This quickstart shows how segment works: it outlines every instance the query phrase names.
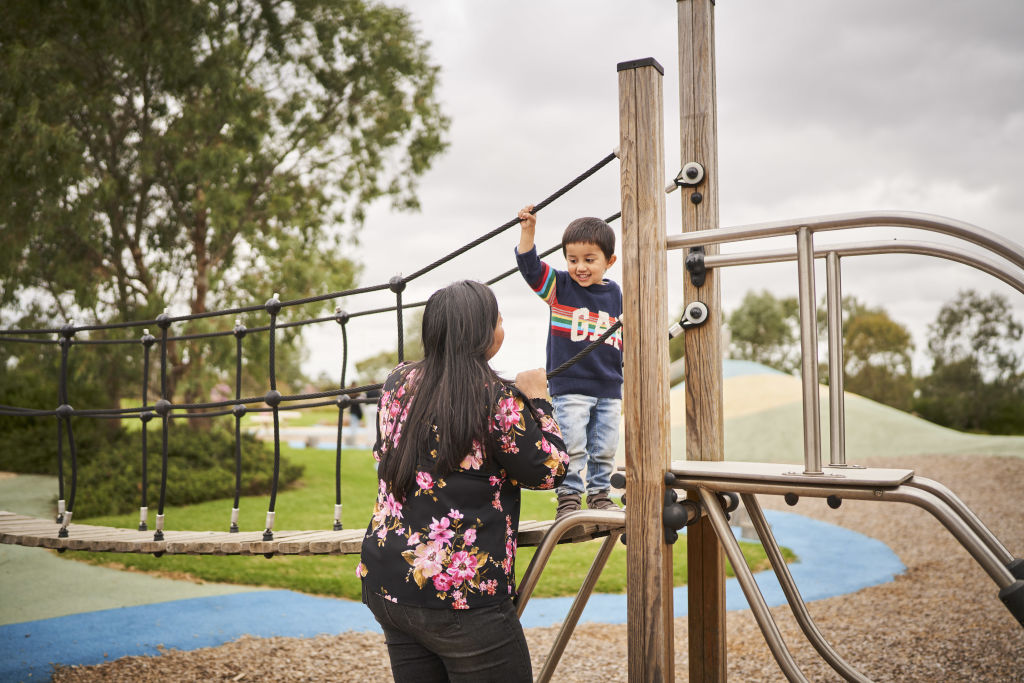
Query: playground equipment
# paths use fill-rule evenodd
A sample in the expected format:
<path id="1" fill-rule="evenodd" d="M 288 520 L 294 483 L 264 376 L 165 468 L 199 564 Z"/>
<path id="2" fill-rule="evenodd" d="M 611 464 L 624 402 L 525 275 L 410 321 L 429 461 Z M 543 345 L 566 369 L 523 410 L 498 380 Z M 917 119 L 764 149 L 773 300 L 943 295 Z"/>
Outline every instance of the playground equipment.
<path id="1" fill-rule="evenodd" d="M 342 518 L 341 469 L 344 422 L 342 412 L 354 403 L 372 403 L 377 399 L 354 397 L 378 389 L 380 385 L 346 386 L 348 324 L 357 316 L 396 312 L 399 360 L 404 356 L 403 310 L 425 305 L 425 301 L 403 304 L 402 295 L 407 283 L 518 224 L 515 218 L 406 277 L 396 276 L 384 284 L 283 302 L 276 293 L 264 304 L 193 315 L 171 316 L 165 312 L 154 320 L 79 326 L 70 322 L 59 329 L 29 330 L 0 330 L 0 343 L 58 345 L 61 356 L 57 409 L 45 410 L 0 405 L 0 415 L 43 419 L 56 418 L 58 429 L 57 450 L 58 507 L 56 522 L 0 511 L 0 541 L 31 547 L 121 553 L 266 556 L 359 554 L 367 520 L 359 519 L 355 529 L 345 529 Z M 165 528 L 165 504 L 167 499 L 169 422 L 173 418 L 216 419 L 231 416 L 235 422 L 235 496 L 226 531 L 178 531 Z M 138 529 L 126 529 L 72 523 L 79 468 L 72 418 L 110 419 L 115 417 L 140 419 L 141 493 Z M 280 411 L 334 405 L 338 409 L 335 461 L 335 502 L 331 529 L 291 531 L 273 530 L 281 455 Z M 141 405 L 130 408 L 74 409 L 68 375 L 72 348 L 103 344 L 142 345 Z M 275 344 L 277 328 L 323 323 L 339 325 L 342 334 L 341 377 L 338 389 L 299 395 L 282 395 L 277 386 Z M 234 336 L 235 341 L 235 399 L 187 404 L 172 402 L 167 387 L 169 343 Z M 518 546 L 544 545 L 544 561 L 554 544 L 605 538 L 571 610 L 574 617 L 564 622 L 548 667 L 553 669 L 625 523 L 625 511 L 582 511 L 571 516 L 570 523 L 556 524 L 549 520 L 520 522 Z M 238 525 L 243 454 L 241 444 L 242 420 L 248 413 L 271 412 L 273 424 L 274 469 L 264 530 L 242 531 Z M 281 310 L 389 288 L 395 294 L 396 306 L 349 313 L 338 308 L 333 315 L 278 324 Z M 244 337 L 260 333 L 269 334 L 269 389 L 263 396 L 241 397 Z M 148 529 L 147 472 L 149 463 L 148 422 L 160 419 L 161 437 L 160 491 L 154 531 Z M 202 318 L 221 318 L 267 313 L 270 324 L 247 328 L 238 317 L 232 329 L 206 333 L 170 335 L 171 327 Z M 534 207 L 538 212 L 616 158 L 613 152 Z M 545 563 L 538 561 L 525 573 L 518 599 L 521 615 Z M 155 345 L 159 351 L 160 398 L 150 404 L 150 354 Z M 618 330 L 621 323 L 614 324 L 571 360 L 548 374 L 557 375 Z M 142 338 L 75 338 L 80 332 L 115 334 L 122 329 L 142 327 Z M 488 281 L 490 285 L 518 271 L 514 268 Z M 69 473 L 65 473 L 64 440 L 68 440 Z M 149 334 L 149 327 L 159 327 L 160 337 Z M 558 244 L 543 255 L 561 248 Z"/>
<path id="2" fill-rule="evenodd" d="M 618 482 L 627 489 L 628 568 L 644 567 L 643 582 L 629 579 L 629 680 L 673 680 L 671 564 L 666 549 L 676 529 L 688 525 L 690 681 L 725 681 L 724 577 L 720 547 L 725 549 L 771 652 L 788 680 L 806 680 L 787 648 L 743 559 L 725 516 L 740 494 L 803 632 L 822 657 L 846 680 L 869 680 L 840 657 L 812 622 L 757 503 L 756 494 L 780 495 L 793 504 L 800 496 L 823 497 L 835 508 L 845 499 L 907 502 L 927 510 L 949 530 L 998 585 L 998 597 L 1024 626 L 1024 560 L 1014 557 L 952 491 L 909 470 L 858 467 L 845 461 L 841 370 L 830 375 L 831 461 L 822 467 L 818 388 L 816 304 L 813 261 L 817 253 L 827 259 L 830 369 L 842 368 L 840 257 L 905 251 L 949 258 L 987 271 L 1024 293 L 1024 247 L 960 221 L 913 213 L 859 213 L 718 229 L 712 2 L 679 0 L 682 166 L 675 184 L 691 191 L 683 200 L 683 235 L 666 235 L 664 197 L 658 174 L 663 167 L 662 68 L 653 58 L 619 64 L 621 197 L 622 201 L 624 318 L 627 322 L 624 395 L 627 465 Z M 723 462 L 718 269 L 726 266 L 795 259 L 797 263 L 802 361 L 804 467 L 744 462 Z M 669 462 L 664 409 L 653 415 L 649 407 L 667 405 L 667 360 L 662 341 L 646 332 L 658 329 L 665 312 L 644 308 L 644 302 L 664 300 L 664 282 L 650 273 L 663 271 L 667 249 L 687 249 L 684 300 L 703 303 L 711 314 L 710 323 L 686 334 L 686 461 Z M 923 229 L 960 238 L 1005 259 L 1008 264 L 927 244 L 872 243 L 814 250 L 813 233 L 871 226 L 896 226 Z M 796 238 L 796 251 L 718 255 L 719 244 L 784 235 Z M 679 503 L 675 489 L 686 490 L 689 499 Z"/>
<path id="3" fill-rule="evenodd" d="M 841 372 L 830 378 L 831 458 L 822 465 L 817 381 L 814 258 L 827 259 L 830 368 L 842 368 L 839 308 L 842 258 L 902 252 L 919 253 L 961 262 L 991 274 L 1024 293 L 1024 249 L 996 235 L 954 220 L 912 213 L 851 214 L 718 229 L 712 1 L 679 0 L 683 165 L 671 188 L 682 188 L 684 234 L 668 236 L 665 223 L 662 69 L 652 58 L 619 64 L 620 160 L 625 349 L 626 467 L 620 481 L 629 498 L 625 512 L 580 512 L 555 522 L 522 522 L 519 544 L 539 547 L 521 581 L 518 610 L 524 610 L 548 556 L 559 541 L 606 537 L 538 679 L 548 680 L 617 537 L 626 529 L 630 681 L 673 680 L 671 543 L 678 528 L 689 527 L 690 681 L 725 681 L 724 547 L 771 651 L 789 680 L 804 680 L 741 557 L 726 519 L 727 511 L 742 499 L 802 629 L 821 656 L 846 680 L 867 680 L 837 653 L 813 623 L 765 522 L 756 495 L 823 497 L 835 508 L 845 499 L 911 503 L 930 512 L 952 533 L 997 584 L 998 595 L 1018 621 L 1024 623 L 1024 561 L 1014 557 L 952 491 L 907 469 L 863 468 L 845 461 Z M 53 548 L 155 553 L 234 554 L 337 554 L 357 552 L 363 531 L 342 529 L 340 483 L 337 488 L 333 530 L 274 532 L 276 472 L 264 531 L 242 532 L 237 529 L 237 495 L 229 532 L 164 531 L 167 423 L 171 415 L 199 417 L 235 416 L 236 433 L 246 412 L 269 411 L 274 417 L 275 463 L 279 461 L 278 411 L 307 406 L 337 405 L 339 412 L 338 460 L 341 456 L 341 414 L 353 396 L 375 387 L 344 388 L 346 324 L 359 315 L 396 311 L 400 357 L 402 353 L 402 293 L 407 282 L 515 225 L 515 219 L 409 276 L 371 287 L 282 303 L 276 295 L 264 304 L 203 315 L 269 314 L 269 325 L 194 336 L 170 336 L 169 328 L 197 316 L 171 316 L 108 327 L 159 327 L 161 336 L 142 335 L 147 379 L 150 348 L 159 344 L 161 377 L 167 376 L 166 344 L 200 336 L 235 335 L 239 365 L 245 335 L 267 331 L 270 341 L 270 390 L 263 396 L 241 398 L 239 370 L 234 400 L 196 404 L 173 404 L 162 381 L 159 401 L 148 403 L 148 379 L 143 380 L 142 405 L 134 408 L 77 410 L 70 406 L 67 370 L 71 348 L 100 341 L 75 339 L 75 334 L 104 327 L 67 325 L 61 329 L 2 331 L 0 342 L 28 343 L 33 334 L 56 334 L 62 361 L 59 406 L 52 411 L 0 406 L 1 414 L 57 419 L 60 497 L 64 501 L 63 443 L 66 436 L 71 459 L 70 496 L 58 522 L 0 514 L 0 541 Z M 788 259 L 797 261 L 803 358 L 804 467 L 724 461 L 722 434 L 719 269 Z M 95 528 L 71 523 L 75 494 L 76 453 L 71 418 L 116 416 L 163 424 L 163 473 L 155 534 L 147 532 L 146 500 L 141 501 L 139 530 Z M 275 387 L 274 342 L 277 327 L 323 322 L 340 324 L 343 338 L 342 381 L 338 390 L 285 397 Z M 687 249 L 686 320 L 687 461 L 669 462 L 666 254 L 669 249 Z M 814 247 L 814 233 L 874 226 L 900 226 L 934 231 L 965 240 L 1007 262 L 921 242 L 890 242 Z M 396 306 L 277 325 L 280 309 L 385 289 L 395 292 Z M 796 249 L 721 255 L 717 245 L 774 236 L 795 237 Z M 539 210 L 615 158 L 610 155 L 539 205 Z M 143 435 L 142 454 L 145 463 L 148 447 Z"/>

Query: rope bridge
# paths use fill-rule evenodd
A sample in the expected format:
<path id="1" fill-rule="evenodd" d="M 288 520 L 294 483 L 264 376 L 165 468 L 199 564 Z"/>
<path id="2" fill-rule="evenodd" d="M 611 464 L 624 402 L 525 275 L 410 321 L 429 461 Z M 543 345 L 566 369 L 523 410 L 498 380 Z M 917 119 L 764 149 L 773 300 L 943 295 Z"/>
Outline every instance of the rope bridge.
<path id="1" fill-rule="evenodd" d="M 346 388 L 348 346 L 347 325 L 354 318 L 375 314 L 396 312 L 398 361 L 404 360 L 403 312 L 427 302 L 404 303 L 402 295 L 407 284 L 520 223 L 516 217 L 405 277 L 397 275 L 385 283 L 281 302 L 276 293 L 263 304 L 176 316 L 164 313 L 151 320 L 75 326 L 73 321 L 59 328 L 0 330 L 0 343 L 55 344 L 61 348 L 57 408 L 50 410 L 0 405 L 0 416 L 57 418 L 58 527 L 53 522 L 0 511 L 0 541 L 25 546 L 94 551 L 165 554 L 236 554 L 249 555 L 358 553 L 364 529 L 344 530 L 342 521 L 341 462 L 344 411 L 356 404 L 376 403 L 376 399 L 368 396 L 382 387 L 378 383 Z M 212 418 L 233 415 L 234 421 L 235 490 L 229 531 L 165 531 L 165 508 L 167 487 L 169 422 L 173 417 Z M 72 536 L 70 527 L 77 493 L 78 454 L 72 422 L 73 417 L 104 419 L 136 418 L 141 421 L 141 487 L 140 518 L 137 530 L 76 524 Z M 335 500 L 332 529 L 315 531 L 273 531 L 280 470 L 280 411 L 336 405 L 338 414 L 335 460 Z M 141 405 L 135 407 L 75 409 L 70 403 L 68 382 L 70 351 L 73 346 L 140 344 L 142 349 Z M 277 384 L 276 342 L 277 330 L 333 321 L 340 326 L 342 337 L 341 377 L 338 389 L 302 394 L 281 394 Z M 233 336 L 235 340 L 234 399 L 176 404 L 168 394 L 168 343 Z M 269 503 L 264 531 L 242 532 L 238 526 L 242 468 L 241 423 L 246 413 L 272 413 L 274 459 Z M 278 323 L 282 309 L 386 290 L 394 292 L 395 306 L 348 312 L 337 306 L 334 315 Z M 243 339 L 256 332 L 269 335 L 269 390 L 262 396 L 242 397 Z M 161 472 L 155 529 L 149 534 L 147 488 L 150 449 L 147 424 L 155 419 L 161 420 Z M 171 335 L 170 326 L 206 318 L 219 318 L 266 312 L 269 324 L 247 329 L 237 317 L 233 329 L 202 333 Z M 567 540 L 583 541 L 621 527 L 625 520 L 618 517 L 584 522 L 573 528 Z M 534 214 L 552 203 L 616 158 L 613 151 L 535 206 Z M 523 521 L 520 528 L 519 545 L 539 545 L 552 523 Z M 75 339 L 77 333 L 131 329 L 143 328 L 138 339 Z M 620 328 L 621 319 L 574 357 L 548 374 L 549 378 L 563 372 Z M 155 346 L 159 353 L 159 398 L 150 404 L 151 356 Z M 65 439 L 70 462 L 70 492 L 65 496 Z M 514 267 L 486 282 L 490 286 L 518 271 Z M 541 253 L 542 258 L 560 249 L 560 244 Z M 617 212 L 606 219 L 609 223 L 621 217 Z M 148 331 L 155 326 L 159 337 Z"/>

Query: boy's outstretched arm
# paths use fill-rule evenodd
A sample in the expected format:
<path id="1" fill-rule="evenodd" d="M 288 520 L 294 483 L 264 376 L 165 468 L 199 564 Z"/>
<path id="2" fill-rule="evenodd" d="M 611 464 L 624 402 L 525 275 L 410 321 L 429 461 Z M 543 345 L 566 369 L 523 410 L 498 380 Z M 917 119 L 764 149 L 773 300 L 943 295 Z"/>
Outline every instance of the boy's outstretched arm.
<path id="1" fill-rule="evenodd" d="M 517 213 L 520 221 L 521 232 L 518 250 L 518 254 L 524 254 L 529 251 L 534 247 L 535 239 L 536 217 L 532 212 L 535 205 L 527 205 Z"/>

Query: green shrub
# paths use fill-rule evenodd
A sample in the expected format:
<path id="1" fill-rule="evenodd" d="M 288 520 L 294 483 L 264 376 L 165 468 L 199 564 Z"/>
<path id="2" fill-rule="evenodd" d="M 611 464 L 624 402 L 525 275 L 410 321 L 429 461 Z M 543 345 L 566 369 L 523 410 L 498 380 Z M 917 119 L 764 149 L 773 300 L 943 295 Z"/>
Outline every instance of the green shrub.
<path id="1" fill-rule="evenodd" d="M 39 347 L 28 345 L 28 349 L 16 348 L 24 354 L 16 357 L 5 354 L 8 349 L 0 345 L 0 405 L 39 410 L 53 410 L 58 407 L 59 349 L 55 346 Z M 54 416 L 38 417 L 0 416 L 0 470 L 20 473 L 57 475 L 58 419 Z M 109 405 L 101 386 L 87 372 L 83 365 L 71 363 L 68 384 L 69 403 L 76 408 L 95 408 Z M 83 452 L 95 450 L 117 434 L 116 421 L 85 418 L 72 419 L 75 443 Z M 68 442 L 65 434 L 63 448 L 66 459 L 68 455 Z"/>
<path id="2" fill-rule="evenodd" d="M 235 450 L 233 433 L 226 428 L 215 427 L 207 431 L 193 430 L 185 424 L 172 424 L 168 431 L 168 468 L 165 505 L 185 505 L 216 499 L 233 498 L 235 489 Z M 137 509 L 141 504 L 142 478 L 141 431 L 120 433 L 116 438 L 96 452 L 79 451 L 80 464 L 73 510 L 76 520 L 95 516 L 127 513 Z M 241 495 L 266 495 L 270 493 L 273 473 L 273 454 L 271 448 L 251 435 L 243 434 L 241 441 L 242 458 Z M 147 503 L 152 515 L 158 509 L 162 464 L 161 444 L 162 438 L 158 421 L 153 421 L 148 432 Z M 301 477 L 304 467 L 281 458 L 278 490 L 283 490 Z M 65 495 L 70 497 L 70 469 L 65 459 Z"/>

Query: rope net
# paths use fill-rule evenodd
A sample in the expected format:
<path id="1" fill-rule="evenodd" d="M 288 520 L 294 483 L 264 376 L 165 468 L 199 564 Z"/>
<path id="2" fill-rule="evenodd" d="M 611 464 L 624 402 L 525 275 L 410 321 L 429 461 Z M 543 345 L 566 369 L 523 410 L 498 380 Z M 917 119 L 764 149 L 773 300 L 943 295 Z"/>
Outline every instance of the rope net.
<path id="1" fill-rule="evenodd" d="M 376 403 L 381 384 L 346 387 L 348 356 L 348 324 L 355 318 L 377 314 L 396 314 L 398 359 L 404 360 L 404 311 L 424 306 L 426 301 L 404 302 L 402 294 L 408 284 L 520 223 L 515 217 L 405 277 L 398 275 L 383 283 L 281 302 L 276 293 L 264 303 L 172 317 L 166 312 L 150 320 L 80 325 L 70 323 L 58 328 L 0 330 L 0 343 L 59 345 L 58 407 L 50 410 L 0 404 L 0 416 L 43 418 L 57 418 L 58 537 L 68 537 L 76 497 L 79 465 L 72 418 L 118 419 L 133 418 L 141 421 L 141 493 L 138 530 L 148 531 L 147 483 L 150 466 L 149 422 L 159 419 L 161 439 L 159 496 L 153 540 L 164 540 L 164 515 L 168 479 L 168 445 L 170 421 L 175 418 L 209 419 L 231 415 L 234 419 L 234 495 L 229 531 L 238 532 L 242 466 L 242 419 L 249 413 L 270 413 L 273 431 L 273 472 L 263 540 L 272 540 L 281 461 L 280 411 L 335 405 L 338 413 L 335 452 L 335 500 L 332 529 L 342 530 L 341 472 L 344 411 L 356 405 Z M 142 345 L 141 405 L 125 408 L 73 408 L 69 398 L 69 368 L 73 346 Z M 300 394 L 283 394 L 278 390 L 276 349 L 278 330 L 334 322 L 341 331 L 340 381 L 336 389 Z M 234 336 L 234 398 L 214 401 L 175 404 L 168 391 L 168 347 L 170 343 L 224 338 Z M 334 315 L 278 323 L 281 310 L 371 293 L 390 290 L 395 296 L 395 305 L 350 312 L 337 307 Z M 264 395 L 242 397 L 244 339 L 255 334 L 266 334 L 269 343 L 268 390 Z M 535 205 L 534 214 L 553 203 L 616 158 L 614 151 Z M 236 317 L 233 328 L 192 334 L 172 334 L 170 329 L 198 320 L 231 318 Z M 621 327 L 621 319 L 566 363 L 547 374 L 549 378 L 564 371 L 595 348 Z M 134 338 L 76 338 L 79 333 L 121 331 L 141 328 L 142 334 Z M 247 314 L 267 315 L 268 323 L 247 329 L 238 317 Z M 154 346 L 157 350 L 159 386 L 150 387 Z M 69 455 L 70 489 L 65 496 L 64 440 Z M 485 282 L 492 285 L 518 272 L 512 268 Z M 539 254 L 544 258 L 561 248 L 560 243 Z M 609 223 L 621 217 L 617 212 L 606 219 Z M 159 336 L 150 335 L 151 327 L 159 329 Z M 159 395 L 151 404 L 152 393 Z"/>

